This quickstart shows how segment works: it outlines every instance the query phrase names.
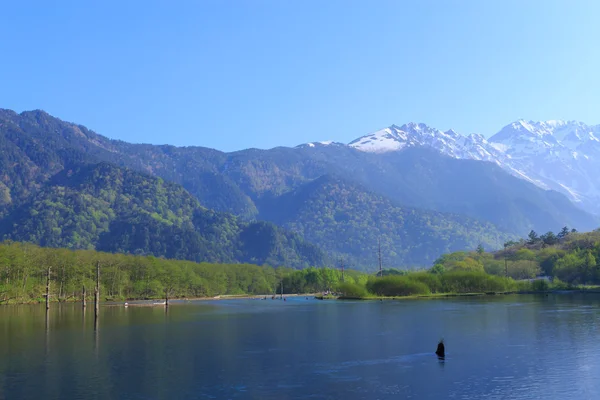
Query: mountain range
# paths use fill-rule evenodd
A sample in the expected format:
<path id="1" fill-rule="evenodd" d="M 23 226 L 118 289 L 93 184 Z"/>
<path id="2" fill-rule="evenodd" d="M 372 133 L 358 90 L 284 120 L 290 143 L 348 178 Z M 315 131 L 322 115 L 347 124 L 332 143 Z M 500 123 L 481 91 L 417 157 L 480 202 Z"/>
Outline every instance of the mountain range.
<path id="1" fill-rule="evenodd" d="M 527 180 L 542 188 L 558 191 L 585 210 L 596 214 L 600 214 L 600 176 L 597 172 L 600 168 L 600 125 L 591 126 L 575 121 L 562 121 L 558 120 L 538 122 L 519 120 L 504 127 L 497 133 L 486 140 L 482 135 L 476 134 L 464 136 L 452 130 L 444 132 L 426 125 L 411 123 L 400 126 L 394 125 L 357 139 L 348 145 L 364 152 L 380 153 L 395 152 L 408 147 L 427 146 L 453 158 L 488 161 L 496 164 L 514 176 Z"/>
<path id="2" fill-rule="evenodd" d="M 420 124 L 393 126 L 358 139 L 347 145 L 333 142 L 310 143 L 291 148 L 279 147 L 267 150 L 250 149 L 229 153 L 202 147 L 182 147 L 133 144 L 107 138 L 77 124 L 65 122 L 39 110 L 20 113 L 0 109 L 0 233 L 4 239 L 25 240 L 47 245 L 145 254 L 202 261 L 249 262 L 301 266 L 335 264 L 340 256 L 356 268 L 373 268 L 377 263 L 377 247 L 380 242 L 385 266 L 429 266 L 442 252 L 474 248 L 480 243 L 489 249 L 501 247 L 503 242 L 527 234 L 531 228 L 540 232 L 556 231 L 566 225 L 581 230 L 595 229 L 599 222 L 587 200 L 593 198 L 593 190 L 584 191 L 573 183 L 566 185 L 578 198 L 559 189 L 558 176 L 568 176 L 568 170 L 535 170 L 543 155 L 532 150 L 537 140 L 518 139 L 530 136 L 512 125 L 488 140 L 479 135 L 462 136 L 452 131 L 442 132 Z M 556 128 L 543 139 L 556 138 L 555 146 L 577 148 L 564 129 Z M 577 155 L 592 162 L 592 154 Z M 549 160 L 555 157 L 553 150 L 546 155 Z M 583 130 L 575 132 L 583 139 Z"/>

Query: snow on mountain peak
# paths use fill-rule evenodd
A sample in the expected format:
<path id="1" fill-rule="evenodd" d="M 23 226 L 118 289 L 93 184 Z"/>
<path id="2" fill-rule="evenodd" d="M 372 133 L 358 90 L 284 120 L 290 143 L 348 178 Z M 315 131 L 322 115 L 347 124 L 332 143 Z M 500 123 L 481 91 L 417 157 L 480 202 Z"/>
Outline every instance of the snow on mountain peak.
<path id="1" fill-rule="evenodd" d="M 393 125 L 362 137 L 353 141 L 348 145 L 361 151 L 381 153 L 401 150 L 406 147 L 423 146 L 431 147 L 441 152 L 457 158 L 472 158 L 490 160 L 492 152 L 499 152 L 493 148 L 487 149 L 473 148 L 482 144 L 490 147 L 483 136 L 478 135 L 466 137 L 453 130 L 449 130 L 445 132 L 431 127 L 425 124 L 411 122 L 401 126 Z"/>
<path id="2" fill-rule="evenodd" d="M 600 126 L 591 126 L 575 121 L 553 120 L 535 122 L 520 119 L 505 126 L 497 133 L 488 139 L 479 134 L 462 135 L 451 129 L 444 132 L 422 123 L 409 122 L 401 126 L 392 125 L 352 141 L 349 146 L 363 152 L 384 153 L 398 151 L 408 147 L 424 146 L 433 148 L 444 154 L 454 158 L 479 160 L 493 162 L 513 175 L 531 182 L 545 189 L 557 190 L 576 202 L 580 202 L 597 208 L 600 214 L 600 174 L 595 173 L 600 167 Z"/>
<path id="3" fill-rule="evenodd" d="M 340 145 L 345 146 L 344 144 L 337 142 L 336 142 L 329 140 L 330 141 L 326 141 L 312 142 L 306 143 L 296 146 L 296 148 L 307 148 L 305 147 L 311 148 L 322 147 L 334 145 Z"/>

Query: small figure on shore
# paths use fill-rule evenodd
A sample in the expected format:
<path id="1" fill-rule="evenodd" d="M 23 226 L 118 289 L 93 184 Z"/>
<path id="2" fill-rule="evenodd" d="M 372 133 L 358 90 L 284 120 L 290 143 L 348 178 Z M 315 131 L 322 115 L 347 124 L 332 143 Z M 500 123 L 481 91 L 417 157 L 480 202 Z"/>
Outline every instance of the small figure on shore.
<path id="1" fill-rule="evenodd" d="M 435 353 L 438 357 L 438 358 L 443 359 L 445 358 L 445 348 L 444 343 L 442 338 L 438 344 L 437 349 Z"/>

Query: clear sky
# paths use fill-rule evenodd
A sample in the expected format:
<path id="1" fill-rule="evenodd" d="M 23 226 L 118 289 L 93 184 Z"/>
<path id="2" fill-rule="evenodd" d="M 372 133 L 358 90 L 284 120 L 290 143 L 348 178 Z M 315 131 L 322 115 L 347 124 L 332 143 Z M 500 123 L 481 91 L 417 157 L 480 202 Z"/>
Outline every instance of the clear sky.
<path id="1" fill-rule="evenodd" d="M 506 0 L 449 0 L 377 1 L 329 0 L 79 1 L 18 1 L 5 1 L 0 8 L 0 108 L 19 110 L 43 109 L 60 118 L 82 124 L 104 135 L 132 142 L 207 146 L 229 151 L 250 147 L 266 148 L 322 140 L 348 141 L 393 123 L 424 122 L 436 128 L 491 135 L 513 120 L 577 119 L 590 124 L 600 123 L 600 1 Z"/>

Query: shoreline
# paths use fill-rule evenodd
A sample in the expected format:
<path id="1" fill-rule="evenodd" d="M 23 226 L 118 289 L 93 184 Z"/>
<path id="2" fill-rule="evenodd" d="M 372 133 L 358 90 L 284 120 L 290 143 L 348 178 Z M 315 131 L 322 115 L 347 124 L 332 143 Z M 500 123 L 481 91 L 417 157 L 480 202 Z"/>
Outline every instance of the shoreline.
<path id="1" fill-rule="evenodd" d="M 352 300 L 367 301 L 388 300 L 443 299 L 461 297 L 477 297 L 492 296 L 515 295 L 537 295 L 560 294 L 573 294 L 577 293 L 588 294 L 600 294 L 600 289 L 595 288 L 591 289 L 564 289 L 544 291 L 518 291 L 496 292 L 451 293 L 437 293 L 426 295 L 390 296 L 370 296 L 364 297 L 324 296 L 316 293 L 298 294 L 284 294 L 282 298 L 290 298 L 307 297 L 318 300 Z M 194 301 L 237 300 L 266 299 L 270 301 L 273 295 L 221 295 L 209 297 L 169 298 L 170 305 Z M 159 306 L 164 305 L 165 298 L 132 298 L 134 299 L 116 300 L 107 300 L 99 302 L 101 306 L 123 306 L 125 302 L 130 306 Z M 40 300 L 33 300 L 22 302 L 1 302 L 0 306 L 15 305 L 35 305 L 44 304 L 44 299 Z M 63 301 L 51 301 L 50 304 L 70 304 L 81 303 L 81 299 L 76 299 L 70 298 Z M 93 307 L 93 301 L 87 301 L 88 306 Z M 276 295 L 274 300 L 281 300 L 280 295 Z"/>
<path id="2" fill-rule="evenodd" d="M 537 295 L 560 294 L 573 294 L 577 293 L 590 294 L 600 294 L 600 290 L 596 289 L 587 290 L 583 289 L 559 289 L 561 290 L 539 291 L 517 291 L 495 292 L 454 293 L 437 293 L 426 295 L 389 296 L 348 297 L 340 296 L 316 296 L 315 298 L 319 300 L 358 300 L 362 301 L 393 300 L 408 300 L 421 299 L 425 300 L 432 299 L 440 299 L 462 297 L 477 297 L 494 296 L 517 295 Z"/>
<path id="3" fill-rule="evenodd" d="M 270 300 L 273 296 L 273 294 L 266 295 L 219 295 L 211 297 L 180 297 L 169 298 L 170 305 L 190 301 L 203 301 L 226 300 L 244 299 L 248 300 L 253 299 L 265 299 Z M 125 302 L 130 306 L 155 306 L 164 305 L 165 297 L 161 298 L 132 298 L 121 300 L 108 300 L 100 301 L 100 306 L 123 306 Z M 36 305 L 45 303 L 45 299 L 37 300 L 31 300 L 23 302 L 0 302 L 0 306 L 11 305 Z M 63 301 L 50 301 L 50 304 L 70 304 L 81 303 L 81 299 L 68 298 Z M 284 294 L 282 298 L 297 297 L 308 297 L 314 299 L 319 295 L 314 293 L 306 294 Z M 88 307 L 93 307 L 93 300 L 85 300 Z M 277 294 L 274 300 L 280 300 L 281 295 Z M 153 303 L 158 301 L 158 305 Z"/>

